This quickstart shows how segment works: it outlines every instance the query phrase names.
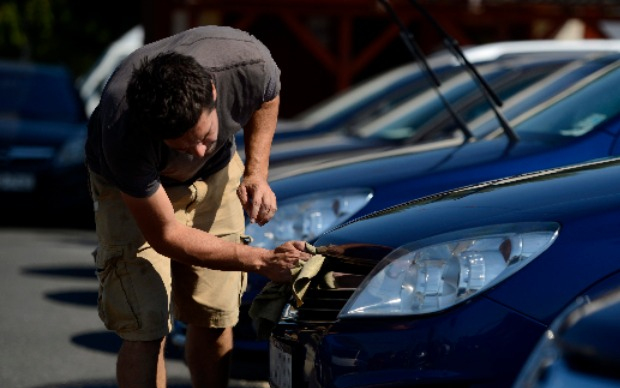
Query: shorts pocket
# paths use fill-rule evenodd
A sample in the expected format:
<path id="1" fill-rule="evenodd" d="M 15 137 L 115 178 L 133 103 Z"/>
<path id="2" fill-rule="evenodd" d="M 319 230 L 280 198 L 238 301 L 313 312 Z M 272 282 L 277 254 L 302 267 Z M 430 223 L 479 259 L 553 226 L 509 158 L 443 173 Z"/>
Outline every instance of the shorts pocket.
<path id="1" fill-rule="evenodd" d="M 99 282 L 98 309 L 98 314 L 107 329 L 119 332 L 137 330 L 140 326 L 139 318 L 136 314 L 131 301 L 135 299 L 132 282 L 127 269 L 125 260 L 123 260 L 124 248 L 120 246 L 113 246 L 103 247 L 99 246 L 94 254 L 95 260 L 97 277 Z"/>

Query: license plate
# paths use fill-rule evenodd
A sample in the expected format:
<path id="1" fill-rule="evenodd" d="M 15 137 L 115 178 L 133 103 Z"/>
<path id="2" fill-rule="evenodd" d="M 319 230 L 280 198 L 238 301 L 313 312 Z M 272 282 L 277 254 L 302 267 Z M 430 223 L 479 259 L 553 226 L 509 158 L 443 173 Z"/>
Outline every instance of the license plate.
<path id="1" fill-rule="evenodd" d="M 272 338 L 271 337 L 269 355 L 270 359 L 270 386 L 273 388 L 292 388 L 292 354 L 290 346 L 283 344 Z"/>
<path id="2" fill-rule="evenodd" d="M 0 191 L 9 192 L 29 192 L 33 191 L 36 185 L 36 179 L 33 174 L 25 173 L 4 172 L 0 174 Z"/>

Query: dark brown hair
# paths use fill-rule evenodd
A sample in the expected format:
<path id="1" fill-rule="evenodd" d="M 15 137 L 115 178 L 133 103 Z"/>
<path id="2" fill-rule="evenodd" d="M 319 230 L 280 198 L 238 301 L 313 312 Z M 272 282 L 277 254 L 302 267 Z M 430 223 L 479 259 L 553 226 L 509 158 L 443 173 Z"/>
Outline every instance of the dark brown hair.
<path id="1" fill-rule="evenodd" d="M 173 52 L 160 53 L 152 58 L 144 58 L 138 67 L 134 69 L 126 91 L 130 117 L 133 123 L 152 134 L 163 139 L 173 139 L 181 136 L 196 124 L 203 110 L 211 111 L 215 105 L 213 93 L 213 77 L 193 57 Z"/>

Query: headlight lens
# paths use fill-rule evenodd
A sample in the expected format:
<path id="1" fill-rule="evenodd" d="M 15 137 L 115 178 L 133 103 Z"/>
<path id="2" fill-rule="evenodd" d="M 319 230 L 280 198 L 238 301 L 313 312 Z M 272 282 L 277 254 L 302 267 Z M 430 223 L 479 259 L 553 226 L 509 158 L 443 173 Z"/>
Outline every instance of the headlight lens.
<path id="1" fill-rule="evenodd" d="M 559 225 L 555 223 L 528 223 L 524 224 L 497 225 L 490 227 L 472 229 L 435 237 L 431 240 L 405 245 L 384 258 L 372 271 L 352 296 L 340 313 L 339 317 L 395 316 L 430 313 L 443 310 L 460 303 L 506 278 L 524 266 L 548 248 L 557 237 Z"/>
<path id="2" fill-rule="evenodd" d="M 351 188 L 349 189 L 330 191 L 306 195 L 279 202 L 278 211 L 271 221 L 261 227 L 256 224 L 248 224 L 245 232 L 253 238 L 253 245 L 270 249 L 274 248 L 287 241 L 293 240 L 310 241 L 328 229 L 337 225 L 347 220 L 367 204 L 373 196 L 370 189 Z"/>

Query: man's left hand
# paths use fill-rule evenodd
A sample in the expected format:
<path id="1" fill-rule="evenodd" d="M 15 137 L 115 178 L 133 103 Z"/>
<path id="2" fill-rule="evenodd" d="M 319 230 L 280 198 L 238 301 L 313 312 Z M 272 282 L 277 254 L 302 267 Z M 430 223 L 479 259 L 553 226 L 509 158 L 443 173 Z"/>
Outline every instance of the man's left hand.
<path id="1" fill-rule="evenodd" d="M 268 183 L 265 179 L 255 176 L 246 176 L 242 181 L 237 191 L 238 196 L 244 209 L 250 218 L 251 223 L 257 223 L 262 226 L 268 222 L 274 215 L 277 210 L 277 204 L 276 197 Z"/>

